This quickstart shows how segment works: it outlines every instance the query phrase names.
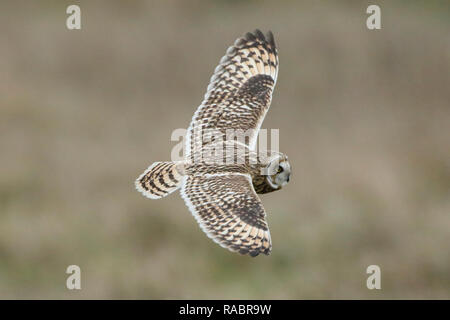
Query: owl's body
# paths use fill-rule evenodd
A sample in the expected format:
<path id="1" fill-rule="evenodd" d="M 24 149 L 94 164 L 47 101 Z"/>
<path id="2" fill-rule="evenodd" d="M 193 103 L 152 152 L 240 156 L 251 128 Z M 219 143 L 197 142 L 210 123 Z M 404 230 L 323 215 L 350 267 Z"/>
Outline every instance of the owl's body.
<path id="1" fill-rule="evenodd" d="M 180 162 L 181 167 L 187 175 L 195 175 L 199 173 L 216 174 L 238 173 L 247 174 L 251 177 L 252 183 L 256 193 L 260 194 L 272 192 L 280 189 L 268 180 L 268 170 L 271 162 L 275 163 L 277 159 L 281 165 L 287 160 L 287 156 L 281 153 L 273 151 L 263 151 L 259 153 L 250 149 L 246 145 L 234 140 L 219 143 L 212 143 L 204 146 L 200 152 L 200 161 L 188 162 Z M 270 175 L 275 175 L 273 171 Z"/>
<path id="2" fill-rule="evenodd" d="M 186 155 L 184 161 L 172 162 L 156 162 L 145 171 L 136 181 L 136 188 L 146 196 L 153 199 L 161 198 L 180 188 L 181 195 L 202 229 L 210 238 L 229 250 L 253 256 L 263 253 L 269 254 L 272 246 L 264 208 L 257 194 L 269 193 L 280 189 L 289 181 L 291 170 L 286 155 L 273 151 L 257 153 L 255 145 L 258 132 L 269 106 L 278 71 L 278 59 L 275 43 L 270 32 L 265 37 L 258 29 L 253 33 L 247 33 L 244 38 L 239 38 L 222 59 L 212 78 L 203 102 L 195 113 L 186 136 Z M 236 136 L 229 135 L 230 131 L 238 132 Z"/>

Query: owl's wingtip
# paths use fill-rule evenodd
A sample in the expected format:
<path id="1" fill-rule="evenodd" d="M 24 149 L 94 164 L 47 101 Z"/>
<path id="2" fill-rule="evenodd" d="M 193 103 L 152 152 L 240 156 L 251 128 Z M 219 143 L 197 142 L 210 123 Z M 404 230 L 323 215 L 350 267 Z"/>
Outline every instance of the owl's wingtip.
<path id="1" fill-rule="evenodd" d="M 273 34 L 271 30 L 269 30 L 266 34 L 266 38 L 270 45 L 274 47 L 276 47 L 276 44 L 275 43 Z"/>
<path id="2" fill-rule="evenodd" d="M 271 46 L 275 48 L 276 46 L 272 30 L 268 30 L 264 36 L 264 34 L 260 29 L 256 28 L 253 32 L 247 32 L 244 36 L 245 39 L 249 41 L 253 41 L 258 40 L 262 42 L 266 42 Z"/>

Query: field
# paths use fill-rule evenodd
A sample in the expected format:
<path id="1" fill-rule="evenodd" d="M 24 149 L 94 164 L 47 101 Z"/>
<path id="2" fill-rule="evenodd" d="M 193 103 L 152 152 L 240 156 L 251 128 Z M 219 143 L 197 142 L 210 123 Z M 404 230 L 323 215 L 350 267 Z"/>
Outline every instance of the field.
<path id="1" fill-rule="evenodd" d="M 443 1 L 375 1 L 382 9 L 382 29 L 371 31 L 366 28 L 366 1 L 132 1 L 81 1 L 82 30 L 66 29 L 66 7 L 76 1 L 12 1 L 0 3 L 0 276 L 0 298 L 67 299 L 117 298 L 122 299 L 311 299 L 450 298 L 450 3 Z M 210 77 L 220 58 L 238 36 L 255 29 L 272 30 L 279 48 L 280 70 L 271 108 L 262 127 L 280 129 L 280 150 L 288 155 L 294 172 L 290 183 L 281 191 L 261 196 L 268 215 L 273 243 L 272 255 L 252 258 L 230 253 L 209 240 L 202 232 L 177 193 L 156 202 L 142 197 L 134 188 L 134 181 L 153 161 L 168 160 L 175 143 L 169 139 L 174 128 L 186 128 L 204 94 Z M 82 290 L 66 289 L 66 267 L 73 264 L 81 266 Z M 366 289 L 366 267 L 379 264 L 382 274 L 382 290 Z"/>

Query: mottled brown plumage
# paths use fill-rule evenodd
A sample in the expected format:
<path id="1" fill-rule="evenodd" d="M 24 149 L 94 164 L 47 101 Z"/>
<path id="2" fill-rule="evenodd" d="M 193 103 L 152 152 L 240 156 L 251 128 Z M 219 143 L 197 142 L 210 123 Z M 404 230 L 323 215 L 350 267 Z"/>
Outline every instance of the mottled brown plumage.
<path id="1" fill-rule="evenodd" d="M 257 194 L 269 193 L 281 189 L 289 180 L 291 171 L 287 156 L 275 151 L 256 152 L 256 139 L 262 122 L 269 108 L 278 72 L 278 56 L 273 36 L 270 31 L 265 37 L 260 30 L 256 31 L 236 40 L 235 44 L 229 48 L 215 70 L 202 103 L 194 114 L 186 136 L 185 153 L 185 160 L 178 162 L 159 162 L 154 164 L 136 180 L 136 188 L 146 196 L 154 199 L 164 197 L 178 188 L 186 204 L 204 232 L 217 243 L 232 251 L 255 256 L 261 253 L 269 254 L 272 247 L 270 233 L 266 220 L 266 213 Z"/>

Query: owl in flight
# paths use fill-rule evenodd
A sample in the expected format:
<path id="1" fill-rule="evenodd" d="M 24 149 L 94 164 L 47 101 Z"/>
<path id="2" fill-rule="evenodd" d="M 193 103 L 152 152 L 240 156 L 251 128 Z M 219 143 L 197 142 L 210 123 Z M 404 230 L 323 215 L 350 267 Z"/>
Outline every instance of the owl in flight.
<path id="1" fill-rule="evenodd" d="M 278 57 L 273 35 L 270 31 L 265 35 L 259 29 L 238 39 L 227 51 L 214 72 L 203 101 L 194 114 L 185 138 L 185 156 L 183 161 L 167 162 L 154 162 L 135 182 L 136 188 L 145 196 L 152 199 L 162 198 L 180 188 L 182 198 L 204 232 L 212 239 L 223 247 L 235 252 L 256 256 L 261 253 L 269 255 L 272 247 L 271 238 L 266 218 L 266 213 L 257 194 L 261 194 L 279 190 L 289 182 L 291 169 L 287 156 L 275 151 L 256 152 L 256 143 L 259 129 L 269 108 L 278 72 Z M 229 132 L 244 132 L 244 140 L 235 139 L 237 135 L 230 137 Z"/>

